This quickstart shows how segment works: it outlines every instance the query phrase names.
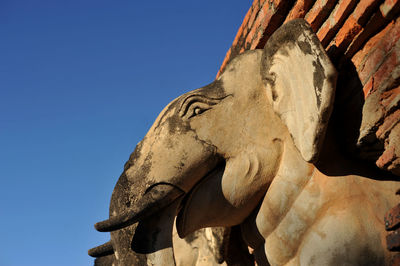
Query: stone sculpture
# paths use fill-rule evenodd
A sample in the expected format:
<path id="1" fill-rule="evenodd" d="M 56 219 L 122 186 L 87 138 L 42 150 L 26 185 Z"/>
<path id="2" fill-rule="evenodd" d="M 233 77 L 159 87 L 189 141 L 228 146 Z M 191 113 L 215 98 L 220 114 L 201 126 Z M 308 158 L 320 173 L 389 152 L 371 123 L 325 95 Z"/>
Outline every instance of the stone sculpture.
<path id="1" fill-rule="evenodd" d="M 229 240 L 229 229 L 223 228 L 207 228 L 198 230 L 182 239 L 178 235 L 175 229 L 173 230 L 172 237 L 174 258 L 176 262 L 176 265 L 208 265 L 213 266 L 222 265 L 226 265 L 225 258 L 227 243 Z M 124 249 L 124 253 L 116 258 L 111 241 L 101 246 L 89 250 L 89 255 L 96 258 L 95 263 L 96 266 L 126 265 L 147 265 L 147 261 L 144 250 L 140 251 L 135 247 L 136 252 L 129 250 L 129 242 Z M 129 227 L 129 235 L 135 232 L 136 227 Z M 250 262 L 252 260 L 249 259 L 246 261 Z M 247 264 L 240 263 L 243 265 L 249 265 Z"/>
<path id="2" fill-rule="evenodd" d="M 174 265 L 173 229 L 176 218 L 176 229 L 180 237 L 184 237 L 202 228 L 219 226 L 228 227 L 240 225 L 243 237 L 250 248 L 258 265 L 356 265 L 383 265 L 389 262 L 389 253 L 385 248 L 385 236 L 384 213 L 397 203 L 395 192 L 399 187 L 389 176 L 369 168 L 365 164 L 348 160 L 342 154 L 335 136 L 335 126 L 330 119 L 334 99 L 336 72 L 320 43 L 306 22 L 302 20 L 294 20 L 280 27 L 270 38 L 263 50 L 248 51 L 234 58 L 227 66 L 223 74 L 212 84 L 182 95 L 168 105 L 161 113 L 142 141 L 136 147 L 114 189 L 110 205 L 110 218 L 94 225 L 99 232 L 111 232 L 111 243 L 106 247 L 118 265 Z M 137 254 L 142 254 L 139 262 L 135 260 Z"/>

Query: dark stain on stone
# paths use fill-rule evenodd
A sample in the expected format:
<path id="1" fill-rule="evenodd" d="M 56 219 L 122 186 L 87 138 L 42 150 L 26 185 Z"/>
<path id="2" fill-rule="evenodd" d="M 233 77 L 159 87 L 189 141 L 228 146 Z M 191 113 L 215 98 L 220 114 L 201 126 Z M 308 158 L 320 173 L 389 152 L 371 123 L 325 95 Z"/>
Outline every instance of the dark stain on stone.
<path id="1" fill-rule="evenodd" d="M 201 88 L 195 90 L 190 93 L 198 93 L 203 94 L 210 98 L 221 98 L 226 96 L 225 89 L 224 91 L 223 81 L 221 80 L 215 80 L 215 81 Z"/>
<path id="2" fill-rule="evenodd" d="M 124 170 L 117 182 L 114 188 L 110 202 L 110 216 L 113 216 L 113 213 L 120 214 L 127 210 L 137 202 L 144 193 L 146 188 L 148 185 L 146 179 L 140 174 L 132 180 L 127 177 L 126 171 L 135 165 L 139 157 L 142 156 L 142 147 L 146 138 L 137 144 L 135 149 L 130 156 L 129 159 L 124 166 Z M 118 263 L 121 265 L 146 265 L 147 260 L 145 255 L 134 252 L 131 248 L 130 244 L 133 236 L 136 230 L 137 224 L 136 224 L 111 232 L 111 239 L 114 249 L 119 254 Z M 139 172 L 146 172 L 151 166 L 151 158 L 152 154 L 148 154 L 145 160 L 145 164 Z"/>
<path id="3" fill-rule="evenodd" d="M 167 109 L 164 112 L 160 118 L 157 125 L 155 127 L 155 131 L 166 122 L 168 125 L 169 133 L 174 134 L 178 131 L 183 133 L 187 132 L 190 128 L 187 122 L 182 120 L 182 119 L 179 115 L 180 106 L 188 96 L 195 94 L 201 94 L 211 98 L 221 98 L 225 96 L 225 91 L 223 87 L 223 82 L 220 80 L 216 80 L 210 84 L 203 87 L 184 94 L 176 99 L 168 105 Z M 170 113 L 174 111 L 173 115 Z M 164 117 L 169 116 L 168 119 Z"/>
<path id="4" fill-rule="evenodd" d="M 124 167 L 124 171 L 128 170 L 140 156 L 143 143 L 144 140 L 140 141 L 142 142 L 139 142 L 135 148 L 135 149 L 131 154 L 128 160 L 125 164 Z"/>
<path id="5" fill-rule="evenodd" d="M 385 265 L 385 259 L 382 252 L 378 254 L 372 250 L 367 246 L 363 246 L 365 247 L 361 248 L 355 252 L 354 252 L 352 257 L 350 258 L 344 255 L 343 252 L 338 252 L 337 256 L 333 256 L 331 261 L 330 261 L 329 265 L 350 265 L 348 264 L 355 265 L 371 266 L 380 265 Z M 343 247 L 347 250 L 352 249 L 351 247 L 347 247 L 349 248 Z M 354 243 L 357 243 L 357 239 L 356 242 Z"/>
<path id="6" fill-rule="evenodd" d="M 298 44 L 301 50 L 306 54 L 312 54 L 311 44 L 309 42 L 303 41 L 298 41 Z"/>
<path id="7" fill-rule="evenodd" d="M 184 240 L 189 244 L 196 240 L 198 237 L 200 231 L 198 231 L 200 230 L 196 231 L 187 235 L 188 236 L 185 236 Z"/>
<path id="8" fill-rule="evenodd" d="M 176 169 L 180 171 L 183 171 L 185 164 L 184 162 L 186 158 L 183 158 L 179 163 L 177 166 L 175 166 Z"/>
<path id="9" fill-rule="evenodd" d="M 144 195 L 146 190 L 150 185 L 146 178 L 152 166 L 153 153 L 145 154 L 142 153 L 143 143 L 150 140 L 145 137 L 136 147 L 125 164 L 123 173 L 121 174 L 113 191 L 110 203 L 110 217 L 113 213 L 120 214 L 134 206 L 139 199 Z M 188 121 L 183 121 L 179 114 L 179 106 L 186 97 L 193 94 L 203 94 L 213 98 L 220 98 L 225 96 L 225 92 L 222 81 L 216 81 L 206 86 L 183 95 L 169 104 L 154 128 L 155 131 L 162 127 L 166 127 L 172 137 L 176 133 L 182 134 L 188 131 L 194 132 L 193 140 L 203 142 L 207 150 L 212 154 L 216 154 L 216 147 L 199 139 L 191 127 Z M 119 256 L 118 262 L 122 264 L 145 265 L 147 260 L 145 255 L 132 248 L 132 240 L 135 235 L 138 239 L 142 235 L 140 231 L 148 231 L 149 230 L 156 234 L 158 233 L 149 229 L 146 225 L 143 229 L 144 223 L 140 221 L 139 226 L 139 230 L 137 230 L 138 224 L 136 224 L 111 232 L 111 240 L 115 249 Z M 137 166 L 141 169 L 136 169 L 134 177 L 128 177 L 126 172 L 132 167 L 136 167 L 137 162 L 141 156 L 146 156 L 143 164 Z M 178 167 L 182 168 L 185 166 L 183 160 Z M 150 240 L 149 245 L 153 246 Z M 147 245 L 145 249 L 150 248 Z M 115 258 L 108 258 L 112 260 Z"/>
<path id="10" fill-rule="evenodd" d="M 105 256 L 97 258 L 96 258 L 94 262 L 94 266 L 109 266 L 114 265 L 112 264 L 116 262 L 114 254 Z"/>
<path id="11" fill-rule="evenodd" d="M 167 125 L 169 133 L 171 136 L 171 137 L 177 133 L 177 132 L 182 133 L 186 133 L 190 128 L 189 124 L 185 121 L 183 121 L 179 114 L 176 113 L 171 116 L 167 118 L 165 122 Z"/>
<path id="12" fill-rule="evenodd" d="M 180 97 L 179 98 L 174 100 L 169 104 L 167 108 L 163 113 L 159 120 L 158 121 L 157 126 L 156 124 L 154 130 L 156 130 L 163 124 L 166 119 L 165 120 L 165 116 L 170 114 L 175 107 L 175 111 L 176 110 L 179 103 Z"/>
<path id="13" fill-rule="evenodd" d="M 147 155 L 141 168 L 141 173 L 142 171 L 141 175 L 144 177 L 147 176 L 150 171 L 150 170 L 152 166 L 152 160 L 153 152 L 150 151 Z"/>
<path id="14" fill-rule="evenodd" d="M 276 101 L 278 97 L 277 90 L 276 92 L 275 86 L 272 86 L 271 89 L 272 93 L 272 97 L 273 101 Z"/>
<path id="15" fill-rule="evenodd" d="M 155 217 L 151 217 L 139 222 L 138 226 L 132 240 L 132 248 L 136 253 L 145 254 L 157 251 L 156 250 L 158 234 L 162 231 L 156 226 L 154 226 L 154 221 L 150 220 L 153 219 L 159 220 Z"/>
<path id="16" fill-rule="evenodd" d="M 268 83 L 273 87 L 273 83 L 269 75 L 271 76 L 270 69 L 274 63 L 273 58 L 278 51 L 278 50 L 283 54 L 287 53 L 287 49 L 293 49 L 297 44 L 304 52 L 311 52 L 311 46 L 305 42 L 299 42 L 298 39 L 303 32 L 307 32 L 311 35 L 313 35 L 313 32 L 310 26 L 302 19 L 296 19 L 287 23 L 276 30 L 271 36 L 265 46 L 263 51 L 261 72 L 263 80 Z M 311 40 L 313 42 L 315 41 Z"/>
<path id="17" fill-rule="evenodd" d="M 313 84 L 316 96 L 318 109 L 320 109 L 322 94 L 322 90 L 324 81 L 326 77 L 325 74 L 324 69 L 318 57 L 317 60 L 313 61 L 314 72 L 313 73 Z"/>
<path id="18" fill-rule="evenodd" d="M 272 96 L 274 101 L 276 100 L 278 96 L 276 91 L 275 88 L 275 80 L 276 76 L 274 72 L 270 72 L 268 73 L 263 73 L 264 75 L 262 77 L 263 81 L 267 84 L 269 84 L 272 90 Z"/>

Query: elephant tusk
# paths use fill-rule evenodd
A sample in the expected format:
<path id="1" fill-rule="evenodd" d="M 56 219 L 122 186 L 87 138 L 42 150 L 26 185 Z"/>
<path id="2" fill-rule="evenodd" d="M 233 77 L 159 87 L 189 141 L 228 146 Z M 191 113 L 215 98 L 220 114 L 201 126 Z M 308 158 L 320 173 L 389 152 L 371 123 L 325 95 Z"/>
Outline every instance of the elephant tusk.
<path id="1" fill-rule="evenodd" d="M 95 226 L 96 230 L 103 232 L 109 232 L 121 229 L 131 225 L 146 217 L 147 217 L 160 210 L 164 208 L 170 204 L 178 198 L 185 194 L 181 189 L 170 184 L 166 183 L 162 183 L 154 185 L 150 188 L 138 202 L 127 210 L 122 213 L 112 217 L 106 220 L 96 223 Z"/>
<path id="2" fill-rule="evenodd" d="M 92 257 L 101 257 L 109 255 L 114 254 L 114 250 L 111 241 L 106 242 L 106 243 L 91 249 L 88 251 L 88 255 L 89 255 Z"/>

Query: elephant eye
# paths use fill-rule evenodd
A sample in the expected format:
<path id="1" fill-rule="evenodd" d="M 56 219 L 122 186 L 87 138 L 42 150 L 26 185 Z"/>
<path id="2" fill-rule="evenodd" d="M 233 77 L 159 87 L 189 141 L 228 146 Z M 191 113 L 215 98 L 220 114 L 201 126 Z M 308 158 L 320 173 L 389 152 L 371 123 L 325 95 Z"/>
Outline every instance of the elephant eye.
<path id="1" fill-rule="evenodd" d="M 197 107 L 196 107 L 193 112 L 194 115 L 197 115 L 202 113 L 203 111 L 201 108 Z"/>
<path id="2" fill-rule="evenodd" d="M 220 101 L 226 97 L 227 96 L 220 98 L 210 98 L 203 95 L 189 95 L 183 102 L 179 111 L 179 115 L 183 118 L 189 119 L 193 117 L 201 114 L 210 109 L 215 105 L 219 103 Z"/>
<path id="3" fill-rule="evenodd" d="M 189 114 L 188 118 L 191 118 L 197 115 L 199 115 L 208 110 L 212 108 L 211 107 L 205 103 L 197 102 L 198 103 L 194 103 L 189 107 L 188 114 Z"/>

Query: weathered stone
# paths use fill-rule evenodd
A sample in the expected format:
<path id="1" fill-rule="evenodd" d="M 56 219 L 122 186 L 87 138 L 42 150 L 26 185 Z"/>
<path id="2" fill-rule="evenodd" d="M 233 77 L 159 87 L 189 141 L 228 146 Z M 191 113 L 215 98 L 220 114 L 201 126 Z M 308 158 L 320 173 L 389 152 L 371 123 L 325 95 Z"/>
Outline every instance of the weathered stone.
<path id="1" fill-rule="evenodd" d="M 315 33 L 317 30 L 328 16 L 333 8 L 334 8 L 335 4 L 336 1 L 332 0 L 319 0 L 315 1 L 313 6 L 310 11 L 309 11 L 305 17 L 305 20 L 310 24 Z"/>
<path id="2" fill-rule="evenodd" d="M 285 123 L 294 139 L 295 144 L 300 151 L 303 157 L 308 161 L 315 161 L 318 155 L 333 106 L 334 92 L 336 84 L 336 71 L 325 52 L 322 46 L 313 32 L 304 27 L 299 26 L 277 31 L 265 47 L 263 77 L 266 82 L 268 95 L 275 111 Z M 303 102 L 313 103 L 304 106 Z M 296 30 L 301 32 L 291 32 L 291 30 Z M 306 121 L 301 118 L 307 117 Z M 299 69 L 298 65 L 303 65 Z"/>
<path id="3" fill-rule="evenodd" d="M 385 151 L 380 157 L 377 162 L 378 167 L 389 171 L 396 175 L 400 176 L 400 149 L 399 151 L 400 143 L 400 124 L 398 123 L 400 119 L 399 117 L 399 112 L 396 112 L 397 116 L 393 122 L 397 124 L 391 128 L 390 127 L 389 136 L 385 140 Z"/>
<path id="4" fill-rule="evenodd" d="M 336 72 L 318 39 L 304 20 L 293 20 L 280 28 L 270 37 L 264 50 L 247 51 L 231 60 L 219 78 L 211 84 L 178 97 L 163 110 L 127 162 L 114 190 L 110 205 L 110 218 L 95 225 L 101 231 L 110 231 L 116 264 L 126 265 L 137 264 L 163 265 L 204 263 L 210 265 L 226 264 L 248 265 L 253 258 L 259 265 L 371 265 L 383 265 L 389 263 L 391 256 L 381 242 L 386 233 L 383 219 L 384 215 L 398 200 L 395 194 L 400 185 L 390 180 L 391 176 L 349 158 L 340 149 L 336 133 L 340 128 L 337 120 L 329 123 L 335 92 Z M 228 242 L 208 229 L 193 233 L 206 227 L 233 227 Z M 251 255 L 243 244 L 242 238 L 251 250 Z M 226 252 L 220 252 L 226 243 Z M 236 250 L 236 256 L 228 251 Z M 376 101 L 382 100 L 379 93 Z M 235 247 L 232 242 L 241 243 Z M 177 236 L 187 238 L 180 240 Z"/>
<path id="5" fill-rule="evenodd" d="M 385 226 L 386 230 L 392 230 L 398 228 L 400 224 L 400 204 L 390 210 L 385 216 Z"/>
<path id="6" fill-rule="evenodd" d="M 391 251 L 400 251 L 400 229 L 398 229 L 388 234 L 386 238 L 387 248 Z"/>
<path id="7" fill-rule="evenodd" d="M 313 2 L 312 0 L 297 0 L 295 4 L 291 10 L 290 11 L 286 18 L 285 23 L 297 18 L 304 18 L 304 17 L 308 11 L 312 6 Z"/>
<path id="8" fill-rule="evenodd" d="M 341 0 L 335 7 L 331 13 L 329 17 L 318 30 L 317 35 L 321 42 L 324 47 L 326 47 L 335 35 L 342 25 L 344 21 L 348 16 L 351 12 L 358 1 L 354 0 Z"/>

